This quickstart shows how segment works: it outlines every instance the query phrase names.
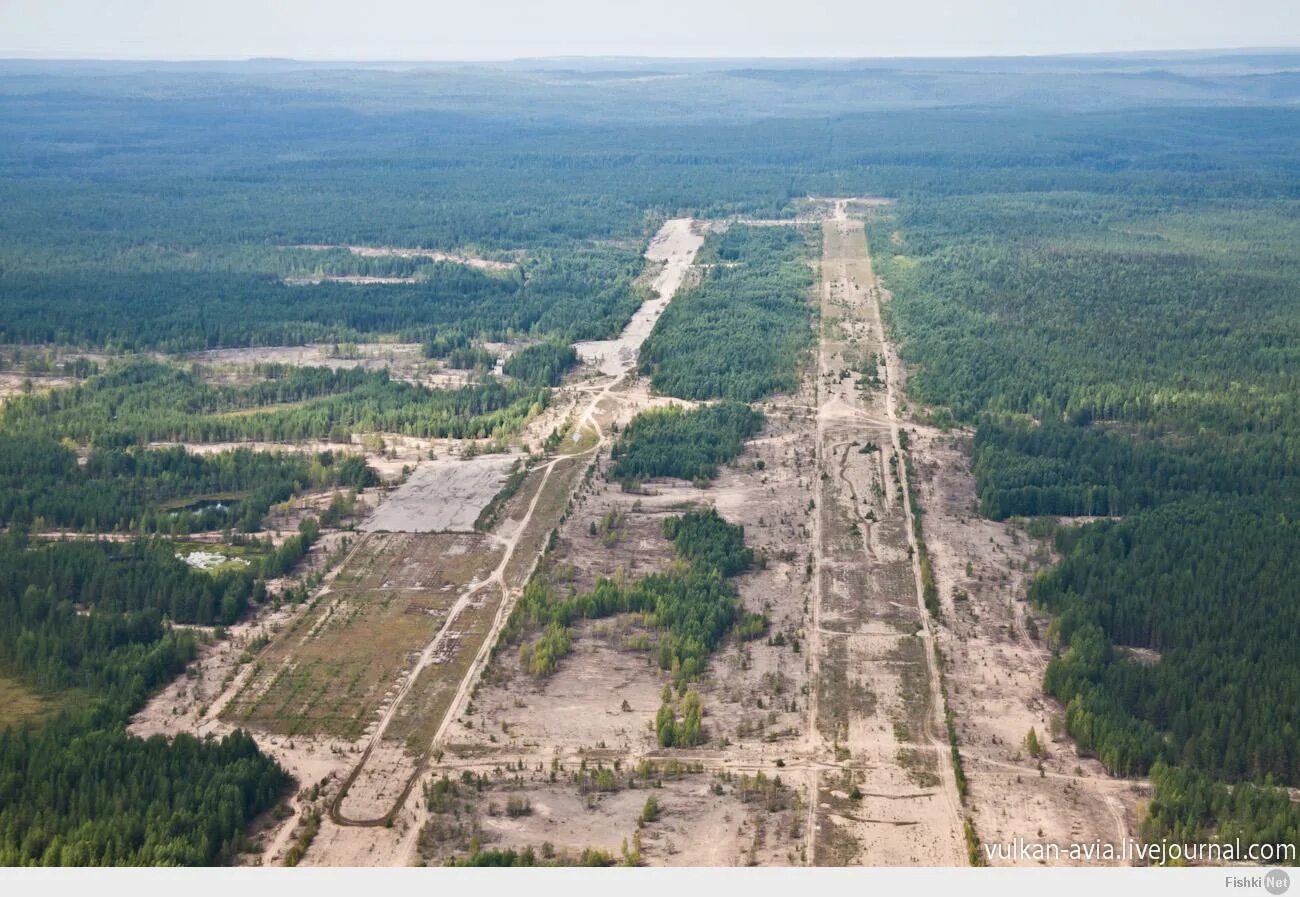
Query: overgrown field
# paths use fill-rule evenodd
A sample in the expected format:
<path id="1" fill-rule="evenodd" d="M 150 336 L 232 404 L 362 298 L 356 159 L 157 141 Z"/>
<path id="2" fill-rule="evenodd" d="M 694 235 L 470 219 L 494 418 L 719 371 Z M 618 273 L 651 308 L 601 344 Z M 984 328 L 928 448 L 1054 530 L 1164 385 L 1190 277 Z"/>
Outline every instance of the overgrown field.
<path id="1" fill-rule="evenodd" d="M 256 659 L 252 677 L 224 710 L 224 718 L 233 723 L 291 735 L 321 734 L 355 740 L 374 722 L 386 695 L 403 671 L 446 622 L 455 603 L 472 581 L 483 581 L 499 559 L 499 552 L 477 534 L 370 534 L 362 550 L 356 551 L 334 580 L 329 591 L 315 598 L 308 612 Z"/>

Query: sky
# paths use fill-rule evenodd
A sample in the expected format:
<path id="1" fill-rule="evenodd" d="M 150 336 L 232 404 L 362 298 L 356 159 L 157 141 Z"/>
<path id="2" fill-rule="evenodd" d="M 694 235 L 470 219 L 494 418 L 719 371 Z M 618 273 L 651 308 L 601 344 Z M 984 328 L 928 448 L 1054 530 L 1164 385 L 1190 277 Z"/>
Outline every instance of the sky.
<path id="1" fill-rule="evenodd" d="M 0 56 L 125 59 L 238 59 L 257 57 L 333 60 L 492 60 L 551 56 L 766 57 L 855 57 L 1021 55 L 1115 51 L 1300 46 L 1300 2 L 1293 0 L 819 0 L 334 0 L 0 0 Z"/>

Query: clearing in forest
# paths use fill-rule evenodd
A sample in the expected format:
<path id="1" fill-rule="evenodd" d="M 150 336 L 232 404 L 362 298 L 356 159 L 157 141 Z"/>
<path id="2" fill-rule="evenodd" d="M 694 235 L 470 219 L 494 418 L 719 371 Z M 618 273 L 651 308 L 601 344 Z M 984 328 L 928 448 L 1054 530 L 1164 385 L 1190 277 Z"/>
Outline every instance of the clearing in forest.
<path id="1" fill-rule="evenodd" d="M 499 271 L 510 270 L 518 266 L 518 262 L 483 258 L 465 253 L 456 253 L 418 248 L 414 248 L 329 244 L 298 244 L 289 248 L 314 251 L 324 251 L 344 249 L 359 257 L 370 258 L 383 258 L 426 259 L 430 261 L 459 264 L 484 270 Z"/>
<path id="2" fill-rule="evenodd" d="M 466 460 L 428 461 L 421 463 L 405 482 L 384 499 L 375 512 L 361 527 L 364 531 L 424 533 L 441 532 L 474 532 L 476 519 L 505 483 L 516 460 L 513 456 L 490 456 Z"/>
<path id="3" fill-rule="evenodd" d="M 667 220 L 650 243 L 645 253 L 646 260 L 664 265 L 652 282 L 654 297 L 641 305 L 617 339 L 581 342 L 574 344 L 582 360 L 598 368 L 602 374 L 618 377 L 635 365 L 638 349 L 649 335 L 657 320 L 686 279 L 696 255 L 705 240 L 699 222 L 689 218 Z"/>
<path id="4" fill-rule="evenodd" d="M 36 720 L 50 712 L 49 702 L 16 679 L 0 675 L 0 731 L 9 726 Z"/>
<path id="5" fill-rule="evenodd" d="M 254 671 L 222 714 L 227 722 L 282 734 L 320 734 L 355 740 L 371 727 L 398 687 L 413 653 L 418 653 L 442 626 L 456 599 L 487 577 L 500 559 L 500 549 L 482 535 L 453 535 L 371 534 L 360 541 L 331 585 L 314 598 L 312 605 L 256 659 Z"/>
<path id="6" fill-rule="evenodd" d="M 847 217 L 842 202 L 823 226 L 817 439 L 819 466 L 814 544 L 814 592 L 809 634 L 815 690 L 809 738 L 820 753 L 830 753 L 840 770 L 814 773 L 819 807 L 814 863 L 822 864 L 962 864 L 962 811 L 943 723 L 942 694 L 912 528 L 911 498 L 905 474 L 905 445 L 898 426 L 897 363 L 883 333 L 876 286 L 861 220 Z"/>

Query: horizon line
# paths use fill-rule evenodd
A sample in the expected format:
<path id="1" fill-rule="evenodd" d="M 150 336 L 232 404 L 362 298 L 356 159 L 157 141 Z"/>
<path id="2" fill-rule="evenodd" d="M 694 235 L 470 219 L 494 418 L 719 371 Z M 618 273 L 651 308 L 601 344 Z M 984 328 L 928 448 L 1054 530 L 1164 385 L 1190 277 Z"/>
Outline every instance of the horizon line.
<path id="1" fill-rule="evenodd" d="M 649 62 L 766 61 L 868 62 L 873 61 L 1073 59 L 1137 57 L 1174 54 L 1300 54 L 1300 45 L 1265 46 L 1247 45 L 1218 47 L 1169 47 L 1161 48 L 977 54 L 955 53 L 864 55 L 827 55 L 764 53 L 734 53 L 663 55 L 610 53 L 458 57 L 277 56 L 265 54 L 241 57 L 226 55 L 200 56 L 106 56 L 0 49 L 0 62 L 187 64 L 192 63 L 233 64 L 277 63 L 383 65 L 388 64 L 423 65 L 470 65 L 597 60 Z"/>

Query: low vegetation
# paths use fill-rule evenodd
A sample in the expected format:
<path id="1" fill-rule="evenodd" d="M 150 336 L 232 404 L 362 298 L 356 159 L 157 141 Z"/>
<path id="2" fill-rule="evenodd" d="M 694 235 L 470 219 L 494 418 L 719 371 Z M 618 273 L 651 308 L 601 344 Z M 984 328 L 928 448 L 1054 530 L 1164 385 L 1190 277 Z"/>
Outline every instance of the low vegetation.
<path id="1" fill-rule="evenodd" d="M 522 463 L 516 461 L 505 482 L 498 491 L 482 509 L 476 518 L 474 524 L 475 531 L 488 532 L 494 528 L 509 501 L 516 494 L 528 475 L 529 471 Z"/>
<path id="2" fill-rule="evenodd" d="M 566 628 L 579 619 L 596 619 L 622 613 L 640 613 L 647 626 L 659 631 L 656 655 L 660 668 L 671 672 L 674 682 L 682 683 L 700 676 L 709 655 L 733 628 L 741 638 L 756 638 L 766 631 L 766 620 L 759 614 L 742 612 L 734 586 L 726 578 L 746 569 L 753 561 L 752 551 L 744 546 L 743 530 L 724 521 L 715 511 L 693 512 L 665 521 L 665 534 L 674 542 L 681 560 L 661 573 L 652 574 L 632 582 L 602 578 L 591 592 L 561 597 L 541 574 L 532 578 L 506 624 L 503 641 L 518 640 L 526 631 L 545 629 L 537 641 L 525 647 L 521 655 L 534 675 L 548 675 L 572 645 Z"/>

